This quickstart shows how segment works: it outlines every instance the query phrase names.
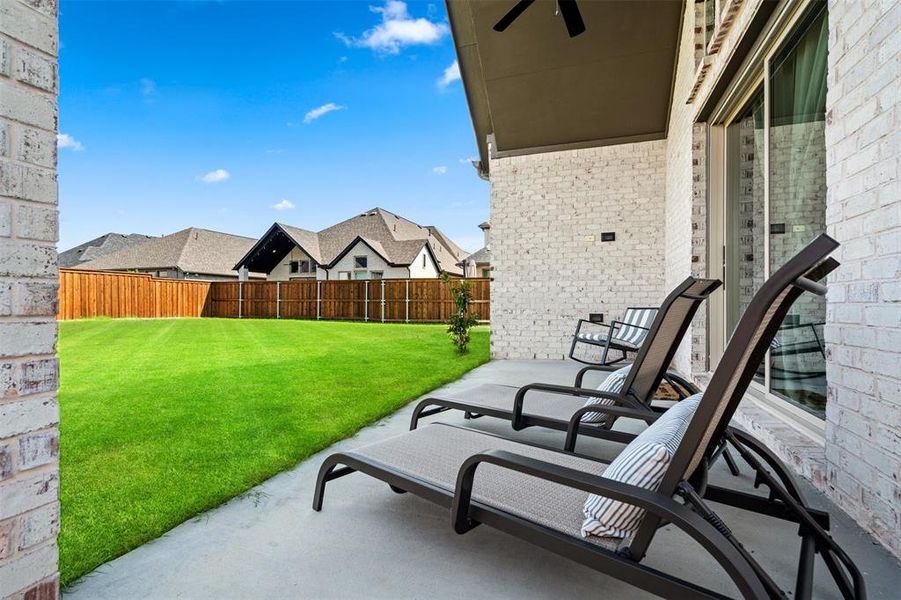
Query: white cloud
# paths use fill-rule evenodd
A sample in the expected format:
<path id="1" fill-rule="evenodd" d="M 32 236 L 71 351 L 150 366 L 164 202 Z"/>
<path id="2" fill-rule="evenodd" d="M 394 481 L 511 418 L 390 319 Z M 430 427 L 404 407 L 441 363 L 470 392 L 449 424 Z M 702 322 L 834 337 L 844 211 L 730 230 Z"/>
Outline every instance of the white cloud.
<path id="1" fill-rule="evenodd" d="M 217 183 L 225 181 L 230 178 L 230 173 L 224 169 L 217 169 L 197 177 L 198 180 L 207 183 Z"/>
<path id="2" fill-rule="evenodd" d="M 471 165 L 474 162 L 480 161 L 479 157 L 475 156 L 469 156 L 471 157 L 463 158 L 462 158 L 457 161 L 461 164 L 467 164 Z"/>
<path id="3" fill-rule="evenodd" d="M 282 199 L 277 203 L 272 206 L 272 208 L 278 211 L 290 210 L 295 208 L 295 204 L 290 201 L 286 199 Z"/>
<path id="4" fill-rule="evenodd" d="M 307 112 L 304 117 L 303 123 L 308 124 L 330 112 L 343 110 L 347 107 L 330 102 L 313 109 Z"/>
<path id="5" fill-rule="evenodd" d="M 366 31 L 359 37 L 351 37 L 339 32 L 334 35 L 349 47 L 366 47 L 383 54 L 398 54 L 403 47 L 415 45 L 428 45 L 436 43 L 449 33 L 448 24 L 432 21 L 426 18 L 413 18 L 409 15 L 406 3 L 400 0 L 387 0 L 383 7 L 370 7 L 370 11 L 381 14 L 382 23 Z"/>
<path id="6" fill-rule="evenodd" d="M 147 78 L 143 78 L 139 80 L 141 94 L 146 97 L 152 96 L 156 94 L 157 90 L 157 86 L 155 81 L 151 79 Z"/>
<path id="7" fill-rule="evenodd" d="M 437 83 L 440 88 L 445 88 L 453 82 L 461 79 L 460 68 L 457 60 L 456 60 L 445 69 L 442 76 Z"/>
<path id="8" fill-rule="evenodd" d="M 67 148 L 77 152 L 83 151 L 85 149 L 82 143 L 77 140 L 69 134 L 61 133 L 57 135 L 57 147 L 60 149 L 65 149 Z"/>
<path id="9" fill-rule="evenodd" d="M 433 173 L 437 174 L 438 175 L 442 175 L 446 174 L 448 169 L 447 166 L 437 166 L 432 169 Z"/>

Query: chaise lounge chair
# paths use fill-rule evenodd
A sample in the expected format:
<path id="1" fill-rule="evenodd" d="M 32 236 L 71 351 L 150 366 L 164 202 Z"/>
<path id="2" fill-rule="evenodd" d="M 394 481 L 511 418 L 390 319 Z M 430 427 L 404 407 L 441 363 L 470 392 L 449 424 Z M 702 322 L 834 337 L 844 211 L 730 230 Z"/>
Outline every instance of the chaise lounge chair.
<path id="1" fill-rule="evenodd" d="M 645 340 L 658 311 L 657 307 L 630 307 L 625 310 L 622 320 L 615 320 L 608 324 L 601 321 L 595 321 L 580 319 L 577 324 L 568 358 L 584 364 L 612 365 L 625 360 L 630 352 L 634 353 L 638 352 Z M 599 362 L 586 360 L 576 356 L 576 350 L 579 344 L 583 344 L 603 349 Z M 619 352 L 619 358 L 610 359 L 609 354 L 611 350 Z"/>
<path id="2" fill-rule="evenodd" d="M 454 530 L 462 534 L 481 524 L 489 525 L 655 594 L 670 598 L 723 598 L 722 594 L 642 563 L 660 525 L 668 523 L 696 541 L 716 561 L 744 598 L 781 598 L 787 595 L 707 504 L 712 501 L 759 512 L 797 524 L 801 547 L 794 592 L 795 598 L 810 599 L 815 557 L 818 553 L 844 598 L 865 599 L 864 579 L 852 561 L 828 534 L 828 515 L 808 508 L 782 463 L 752 438 L 727 427 L 772 339 L 792 303 L 805 290 L 824 295 L 825 287 L 816 283 L 839 264 L 828 257 L 838 244 L 823 234 L 778 270 L 761 288 L 746 309 L 705 392 L 684 401 L 655 420 L 643 412 L 636 416 L 653 423 L 610 464 L 583 456 L 512 441 L 458 426 L 435 424 L 348 452 L 333 454 L 321 464 L 312 507 L 321 511 L 326 483 L 359 470 L 389 484 L 396 492 L 410 492 L 450 509 Z M 707 486 L 707 471 L 712 457 L 728 437 L 756 472 L 757 481 L 769 488 L 765 497 Z M 661 461 L 649 466 L 636 459 L 652 448 Z M 606 528 L 619 532 L 617 536 L 591 534 Z"/>
<path id="3" fill-rule="evenodd" d="M 511 421 L 514 430 L 539 426 L 567 432 L 564 449 L 575 450 L 576 434 L 627 443 L 634 438 L 633 434 L 611 429 L 620 414 L 633 415 L 637 410 L 653 418 L 665 409 L 650 405 L 662 381 L 666 380 L 681 398 L 701 391 L 690 382 L 666 371 L 700 305 L 722 284 L 719 280 L 688 278 L 665 298 L 650 328 L 646 339 L 633 364 L 617 370 L 608 366 L 588 366 L 579 371 L 573 387 L 539 383 L 519 387 L 495 384 L 485 384 L 461 392 L 458 397 L 432 397 L 424 399 L 414 408 L 410 429 L 415 429 L 422 418 L 452 409 L 461 410 L 468 415 L 488 416 Z M 583 377 L 592 370 L 609 373 L 603 383 L 596 389 L 583 387 Z M 737 467 L 727 453 L 725 457 L 733 474 L 738 474 Z"/>

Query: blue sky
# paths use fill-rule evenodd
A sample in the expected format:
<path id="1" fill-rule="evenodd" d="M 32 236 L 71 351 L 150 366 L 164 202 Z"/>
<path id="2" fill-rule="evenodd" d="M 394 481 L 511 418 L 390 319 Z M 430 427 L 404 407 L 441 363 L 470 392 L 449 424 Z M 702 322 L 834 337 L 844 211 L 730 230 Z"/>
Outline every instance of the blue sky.
<path id="1" fill-rule="evenodd" d="M 423 224 L 436 224 L 466 249 L 475 250 L 482 245 L 477 225 L 488 217 L 488 189 L 467 160 L 477 154 L 463 89 L 454 71 L 455 55 L 443 3 L 342 1 L 324 2 L 98 2 L 62 0 L 60 22 L 60 249 L 64 249 L 110 231 L 159 235 L 194 226 L 258 237 L 276 220 L 316 230 L 378 205 Z"/>

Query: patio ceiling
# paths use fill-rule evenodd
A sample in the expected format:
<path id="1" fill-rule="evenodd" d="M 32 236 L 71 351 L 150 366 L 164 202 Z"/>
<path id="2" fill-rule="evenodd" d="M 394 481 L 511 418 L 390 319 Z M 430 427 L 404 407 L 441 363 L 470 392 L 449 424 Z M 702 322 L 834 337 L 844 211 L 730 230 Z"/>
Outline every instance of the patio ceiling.
<path id="1" fill-rule="evenodd" d="M 494 134 L 493 153 L 501 156 L 665 138 L 684 0 L 626 0 L 582 1 L 578 4 L 587 28 L 583 34 L 570 39 L 561 18 L 555 15 L 555 1 L 538 0 L 501 34 L 492 29 L 493 25 L 515 4 L 515 0 L 492 0 L 488 1 L 446 0 L 465 90 L 479 148 L 482 174 L 488 174 L 488 136 Z"/>

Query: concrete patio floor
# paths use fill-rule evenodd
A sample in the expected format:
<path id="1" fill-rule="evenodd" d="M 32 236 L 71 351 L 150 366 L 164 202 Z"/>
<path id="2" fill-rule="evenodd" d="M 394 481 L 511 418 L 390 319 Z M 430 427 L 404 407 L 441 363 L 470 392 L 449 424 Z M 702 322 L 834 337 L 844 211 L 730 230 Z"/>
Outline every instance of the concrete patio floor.
<path id="1" fill-rule="evenodd" d="M 645 598 L 649 594 L 485 526 L 462 536 L 452 533 L 448 511 L 408 494 L 396 495 L 383 483 L 357 473 L 330 483 L 321 514 L 310 509 L 316 473 L 324 456 L 400 433 L 407 429 L 413 404 L 263 484 L 250 492 L 176 528 L 160 538 L 101 567 L 63 592 L 67 600 L 97 599 L 362 598 L 533 598 L 564 597 Z M 870 599 L 897 598 L 901 584 L 901 565 L 822 495 L 806 484 L 802 485 L 814 505 L 832 512 L 834 534 L 865 574 Z M 783 522 L 716 506 L 737 535 L 788 590 L 799 549 L 796 528 Z M 700 549 L 681 535 L 666 528 L 659 533 L 646 560 L 650 564 L 731 593 L 728 582 Z M 535 381 L 571 383 L 578 366 L 562 361 L 494 361 L 475 370 L 438 392 L 451 394 L 483 382 L 523 384 Z M 445 413 L 433 419 L 458 423 L 528 441 L 560 445 L 562 434 L 535 429 L 515 433 L 506 423 L 486 418 L 466 422 L 457 414 Z M 719 463 L 711 480 L 751 490 L 748 466 L 737 481 Z M 590 439 L 579 447 L 579 451 L 609 458 L 619 446 Z M 820 561 L 814 598 L 838 597 Z"/>

